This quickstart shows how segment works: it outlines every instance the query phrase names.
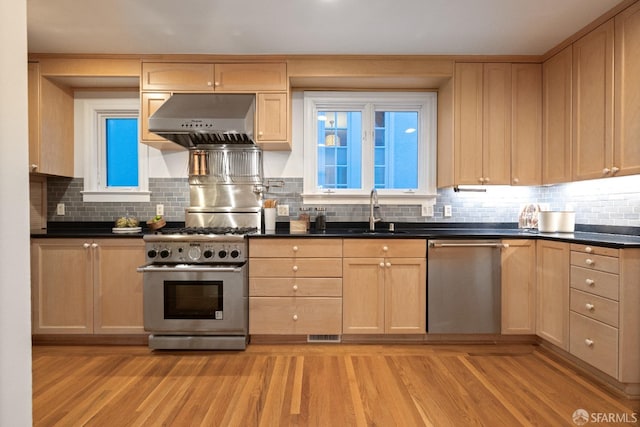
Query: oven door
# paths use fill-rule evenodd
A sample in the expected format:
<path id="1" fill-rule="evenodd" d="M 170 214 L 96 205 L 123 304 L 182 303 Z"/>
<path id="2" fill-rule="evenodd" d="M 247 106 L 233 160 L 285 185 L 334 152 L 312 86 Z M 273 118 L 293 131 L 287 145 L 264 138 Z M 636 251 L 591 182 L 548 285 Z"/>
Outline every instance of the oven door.
<path id="1" fill-rule="evenodd" d="M 208 266 L 183 264 L 185 265 L 149 265 L 139 269 L 143 274 L 143 294 L 144 326 L 146 331 L 162 335 L 246 335 L 248 322 L 248 286 L 246 266 Z"/>

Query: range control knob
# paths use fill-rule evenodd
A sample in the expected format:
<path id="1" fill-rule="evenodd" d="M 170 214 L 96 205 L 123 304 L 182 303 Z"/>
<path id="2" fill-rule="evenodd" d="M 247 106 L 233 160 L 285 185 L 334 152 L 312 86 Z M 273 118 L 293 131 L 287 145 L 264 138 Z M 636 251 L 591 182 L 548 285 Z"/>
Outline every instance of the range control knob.
<path id="1" fill-rule="evenodd" d="M 210 249 L 208 249 L 203 252 L 203 256 L 206 258 L 210 258 L 213 257 L 214 254 L 213 253 Z"/>
<path id="2" fill-rule="evenodd" d="M 227 251 L 225 250 L 220 250 L 218 253 L 219 258 L 225 258 L 227 255 Z"/>
<path id="3" fill-rule="evenodd" d="M 168 258 L 171 254 L 171 253 L 170 249 L 166 248 L 160 251 L 160 257 L 163 258 Z"/>
<path id="4" fill-rule="evenodd" d="M 230 256 L 233 258 L 237 258 L 240 254 L 239 250 L 235 249 L 231 251 Z"/>
<path id="5" fill-rule="evenodd" d="M 194 261 L 196 261 L 200 258 L 201 254 L 201 249 L 198 247 L 193 246 L 195 247 L 191 247 L 188 252 L 189 258 Z"/>
<path id="6" fill-rule="evenodd" d="M 152 249 L 147 252 L 148 259 L 149 258 L 155 258 L 158 254 L 157 250 L 153 249 Z"/>

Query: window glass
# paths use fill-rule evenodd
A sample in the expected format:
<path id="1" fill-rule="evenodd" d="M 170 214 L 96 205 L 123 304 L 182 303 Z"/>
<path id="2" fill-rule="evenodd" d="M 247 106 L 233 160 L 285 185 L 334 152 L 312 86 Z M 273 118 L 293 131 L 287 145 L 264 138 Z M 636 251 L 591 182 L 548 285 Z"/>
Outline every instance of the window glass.
<path id="1" fill-rule="evenodd" d="M 318 125 L 317 146 L 317 157 L 318 161 L 317 174 L 317 184 L 319 188 L 328 189 L 358 189 L 362 188 L 361 178 L 362 162 L 362 113 L 358 111 L 318 111 L 317 116 Z"/>
<path id="2" fill-rule="evenodd" d="M 375 188 L 386 189 L 409 189 L 418 187 L 418 111 L 375 111 L 374 182 Z"/>
<path id="3" fill-rule="evenodd" d="M 106 175 L 107 187 L 138 187 L 138 145 L 137 130 L 138 126 L 136 118 L 106 118 Z"/>

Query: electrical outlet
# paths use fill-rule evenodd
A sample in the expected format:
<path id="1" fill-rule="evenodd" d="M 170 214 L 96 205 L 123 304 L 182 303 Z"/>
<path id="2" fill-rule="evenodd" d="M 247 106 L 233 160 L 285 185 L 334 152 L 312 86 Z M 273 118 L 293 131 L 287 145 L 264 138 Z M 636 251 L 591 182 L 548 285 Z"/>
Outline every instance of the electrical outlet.
<path id="1" fill-rule="evenodd" d="M 451 217 L 452 215 L 452 209 L 451 205 L 444 205 L 444 217 Z"/>
<path id="2" fill-rule="evenodd" d="M 434 212 L 433 205 L 422 205 L 422 216 L 427 217 L 432 217 L 434 216 Z"/>
<path id="3" fill-rule="evenodd" d="M 159 216 L 164 216 L 164 205 L 162 204 L 157 204 L 156 207 L 156 215 Z"/>
<path id="4" fill-rule="evenodd" d="M 63 203 L 58 203 L 56 207 L 56 214 L 60 216 L 64 216 L 65 214 L 65 204 Z"/>
<path id="5" fill-rule="evenodd" d="M 277 215 L 280 216 L 289 216 L 289 205 L 277 205 Z"/>

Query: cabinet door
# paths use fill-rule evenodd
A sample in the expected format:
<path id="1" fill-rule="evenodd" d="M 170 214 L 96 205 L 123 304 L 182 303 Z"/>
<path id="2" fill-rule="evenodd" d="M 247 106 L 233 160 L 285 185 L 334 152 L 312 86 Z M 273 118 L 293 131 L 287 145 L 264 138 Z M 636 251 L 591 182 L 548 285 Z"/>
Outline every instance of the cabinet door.
<path id="1" fill-rule="evenodd" d="M 384 300 L 385 296 L 384 287 L 384 260 L 380 258 L 345 258 L 343 276 L 343 334 L 381 334 L 385 332 L 384 317 Z"/>
<path id="2" fill-rule="evenodd" d="M 389 258 L 385 262 L 385 333 L 420 334 L 426 334 L 426 258 Z"/>
<path id="3" fill-rule="evenodd" d="M 483 129 L 482 145 L 483 149 L 482 159 L 483 164 L 482 184 L 510 184 L 511 180 L 511 71 L 511 64 L 505 63 L 490 63 L 483 65 Z"/>
<path id="4" fill-rule="evenodd" d="M 542 177 L 543 184 L 550 184 L 571 181 L 572 125 L 572 47 L 569 46 L 548 60 L 543 65 L 543 118 Z"/>
<path id="5" fill-rule="evenodd" d="M 143 304 L 142 299 L 143 275 L 135 269 L 145 263 L 144 242 L 140 239 L 102 239 L 96 241 L 92 246 L 94 258 L 93 278 L 94 288 L 94 333 L 101 334 L 144 333 L 143 322 Z"/>
<path id="6" fill-rule="evenodd" d="M 598 178 L 610 176 L 613 162 L 613 73 L 614 27 L 613 20 L 609 20 L 577 41 L 573 45 L 573 179 L 578 180 Z"/>
<path id="7" fill-rule="evenodd" d="M 542 338 L 563 349 L 568 351 L 569 337 L 569 275 L 570 253 L 569 244 L 540 240 L 537 244 L 537 301 L 536 324 L 536 334 Z"/>
<path id="8" fill-rule="evenodd" d="M 35 172 L 39 163 L 40 153 L 40 126 L 39 105 L 40 83 L 39 64 L 30 62 L 28 64 L 28 112 L 29 134 L 29 159 L 30 171 Z"/>
<path id="9" fill-rule="evenodd" d="M 171 95 L 169 92 L 143 92 L 141 95 L 140 128 L 141 132 L 141 141 L 161 150 L 184 150 L 181 146 L 166 139 L 156 134 L 149 131 L 149 117 L 155 113 L 158 109 Z"/>
<path id="10" fill-rule="evenodd" d="M 501 250 L 501 334 L 535 334 L 536 312 L 535 302 L 536 298 L 536 246 L 534 240 L 507 240 L 503 242 L 509 246 Z"/>
<path id="11" fill-rule="evenodd" d="M 541 175 L 542 171 L 542 68 L 540 64 L 512 64 L 512 99 L 511 178 L 511 185 L 540 185 L 542 181 Z"/>
<path id="12" fill-rule="evenodd" d="M 214 79 L 214 68 L 213 64 L 199 63 L 156 63 L 148 62 L 142 64 L 142 71 L 141 90 L 180 91 L 212 91 Z"/>
<path id="13" fill-rule="evenodd" d="M 91 334 L 93 330 L 93 290 L 91 284 L 91 251 L 89 243 L 81 239 L 40 239 L 31 242 L 32 329 L 33 334 Z"/>
<path id="14" fill-rule="evenodd" d="M 482 143 L 483 133 L 483 65 L 479 63 L 458 63 L 455 67 L 454 133 L 454 154 L 455 184 L 480 184 L 483 176 L 483 147 Z"/>
<path id="15" fill-rule="evenodd" d="M 613 168 L 619 168 L 618 175 L 640 174 L 640 78 L 640 55 L 638 55 L 638 46 L 640 46 L 640 3 L 636 3 L 619 14 L 615 18 L 615 117 L 614 154 Z"/>
<path id="16" fill-rule="evenodd" d="M 287 89 L 286 63 L 227 63 L 227 64 L 215 64 L 215 91 L 281 91 Z"/>
<path id="17" fill-rule="evenodd" d="M 265 148 L 291 149 L 288 141 L 288 98 L 286 93 L 257 93 L 257 118 L 256 141 Z"/>

